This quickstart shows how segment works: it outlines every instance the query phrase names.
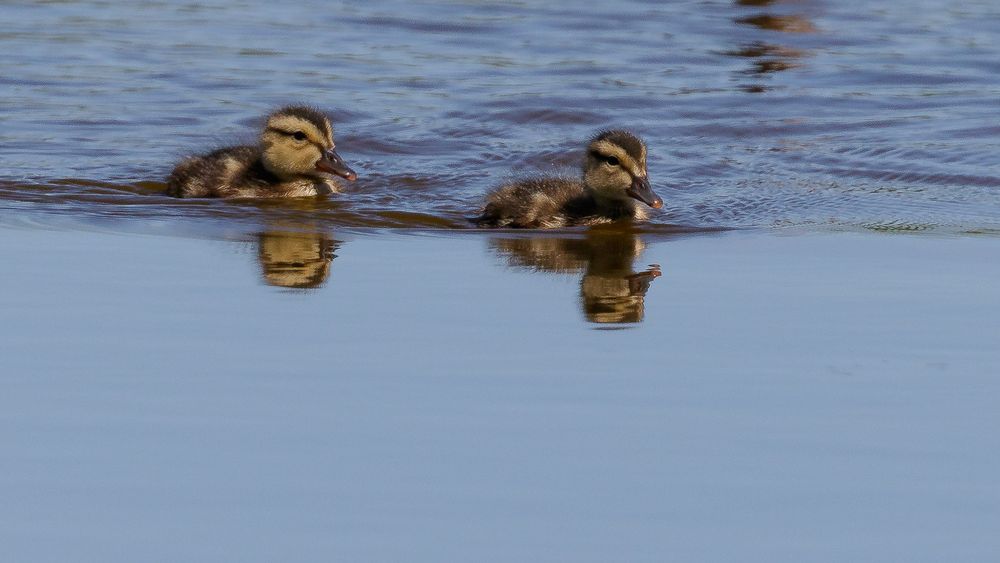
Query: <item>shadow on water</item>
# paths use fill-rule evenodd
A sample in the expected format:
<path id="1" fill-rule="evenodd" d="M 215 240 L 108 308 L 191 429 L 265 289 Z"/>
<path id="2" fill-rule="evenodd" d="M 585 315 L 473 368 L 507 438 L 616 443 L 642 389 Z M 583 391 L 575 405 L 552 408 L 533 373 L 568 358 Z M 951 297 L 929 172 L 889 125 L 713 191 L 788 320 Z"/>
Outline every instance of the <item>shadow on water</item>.
<path id="1" fill-rule="evenodd" d="M 567 274 L 582 274 L 579 286 L 579 299 L 584 316 L 590 322 L 604 325 L 613 324 L 625 325 L 642 322 L 645 311 L 645 298 L 652 282 L 661 275 L 660 265 L 652 264 L 637 272 L 635 264 L 645 247 L 645 243 L 633 232 L 591 230 L 580 236 L 514 236 L 494 237 L 489 240 L 489 248 L 498 255 L 506 266 L 514 269 L 536 272 Z"/>

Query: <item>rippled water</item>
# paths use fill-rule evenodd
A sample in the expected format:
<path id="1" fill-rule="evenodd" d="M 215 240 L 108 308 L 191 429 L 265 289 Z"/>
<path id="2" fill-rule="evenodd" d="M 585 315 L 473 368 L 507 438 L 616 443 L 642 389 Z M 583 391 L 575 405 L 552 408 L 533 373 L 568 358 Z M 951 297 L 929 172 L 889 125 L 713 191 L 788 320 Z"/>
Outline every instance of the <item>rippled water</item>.
<path id="1" fill-rule="evenodd" d="M 1000 227 L 1000 124 L 1000 59 L 996 58 L 1000 8 L 995 2 L 848 2 L 743 0 L 735 2 L 617 2 L 583 6 L 575 2 L 384 2 L 363 4 L 204 2 L 6 2 L 0 24 L 0 216 L 4 221 L 224 219 L 230 225 L 306 218 L 327 227 L 465 227 L 485 191 L 510 176 L 575 171 L 583 140 L 602 127 L 630 127 L 650 143 L 650 177 L 667 204 L 649 229 L 812 225 L 902 230 L 990 231 Z M 261 114 L 287 102 L 307 102 L 332 114 L 342 154 L 362 176 L 346 193 L 327 200 L 264 204 L 173 200 L 157 195 L 171 166 L 184 155 L 226 144 L 252 142 Z"/>
<path id="2" fill-rule="evenodd" d="M 759 0 L 683 2 L 303 2 L 0 2 L 0 559 L 7 561 L 923 561 L 994 561 L 1000 548 L 998 413 L 1000 161 L 1000 3 L 988 2 Z M 649 141 L 651 182 L 667 204 L 648 225 L 544 232 L 474 231 L 467 222 L 488 188 L 515 176 L 575 172 L 584 140 L 605 127 L 630 127 Z M 183 155 L 254 140 L 261 116 L 282 104 L 305 102 L 333 115 L 340 152 L 361 178 L 336 197 L 282 201 L 178 200 L 161 195 L 165 176 Z M 867 231 L 933 231 L 929 236 L 885 236 Z"/>

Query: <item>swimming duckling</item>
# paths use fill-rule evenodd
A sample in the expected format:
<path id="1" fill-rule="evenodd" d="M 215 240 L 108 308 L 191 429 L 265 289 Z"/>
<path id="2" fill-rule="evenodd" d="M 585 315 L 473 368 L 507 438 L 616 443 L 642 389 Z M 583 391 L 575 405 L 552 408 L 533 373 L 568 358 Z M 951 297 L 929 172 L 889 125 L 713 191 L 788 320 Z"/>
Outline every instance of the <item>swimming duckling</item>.
<path id="1" fill-rule="evenodd" d="M 258 146 L 240 146 L 218 149 L 206 155 L 189 157 L 176 166 L 168 180 L 167 194 L 176 197 L 235 197 L 252 198 L 312 196 L 339 192 L 340 186 L 333 175 L 352 181 L 356 179 L 356 173 L 345 164 L 335 149 L 332 125 L 324 114 L 308 107 L 290 106 L 275 111 L 268 117 Z"/>
<path id="2" fill-rule="evenodd" d="M 555 178 L 529 179 L 501 186 L 490 194 L 481 215 L 473 220 L 477 225 L 486 227 L 553 228 L 577 225 L 591 225 L 621 220 L 643 221 L 648 217 L 647 210 L 637 205 L 637 201 L 654 208 L 662 208 L 662 201 L 652 190 L 647 177 L 646 146 L 640 139 L 628 131 L 614 130 L 601 132 L 589 142 L 583 165 L 582 180 Z"/>

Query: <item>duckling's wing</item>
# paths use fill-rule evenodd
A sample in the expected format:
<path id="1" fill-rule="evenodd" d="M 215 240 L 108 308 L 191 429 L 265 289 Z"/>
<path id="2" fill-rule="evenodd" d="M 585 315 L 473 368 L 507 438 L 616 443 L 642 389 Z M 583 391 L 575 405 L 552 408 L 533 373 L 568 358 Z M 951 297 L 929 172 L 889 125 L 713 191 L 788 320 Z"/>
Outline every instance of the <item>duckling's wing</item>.
<path id="1" fill-rule="evenodd" d="M 519 181 L 502 186 L 487 196 L 487 201 L 482 214 L 476 221 L 479 226 L 524 228 L 557 227 L 567 224 L 566 209 L 567 205 L 584 194 L 582 186 L 578 181 L 558 178 L 544 178 Z"/>
<path id="2" fill-rule="evenodd" d="M 224 195 L 224 191 L 234 183 L 234 179 L 243 174 L 257 157 L 257 148 L 250 146 L 237 146 L 218 149 L 202 156 L 189 157 L 176 166 L 168 179 L 167 194 L 177 197 L 208 197 Z"/>

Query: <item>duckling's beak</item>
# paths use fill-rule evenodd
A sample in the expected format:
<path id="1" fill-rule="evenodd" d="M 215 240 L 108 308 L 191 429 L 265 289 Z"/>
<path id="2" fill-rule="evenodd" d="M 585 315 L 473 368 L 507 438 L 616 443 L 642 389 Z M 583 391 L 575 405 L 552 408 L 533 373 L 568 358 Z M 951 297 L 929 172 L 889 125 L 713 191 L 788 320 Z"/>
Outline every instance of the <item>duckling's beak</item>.
<path id="1" fill-rule="evenodd" d="M 349 181 L 353 181 L 357 179 L 357 174 L 351 168 L 346 165 L 335 149 L 329 149 L 324 153 L 322 158 L 315 165 L 316 169 L 321 171 L 343 177 Z"/>
<path id="2" fill-rule="evenodd" d="M 644 203 L 651 207 L 659 209 L 663 204 L 662 199 L 653 192 L 647 177 L 634 177 L 631 186 L 626 191 L 627 195 Z"/>

